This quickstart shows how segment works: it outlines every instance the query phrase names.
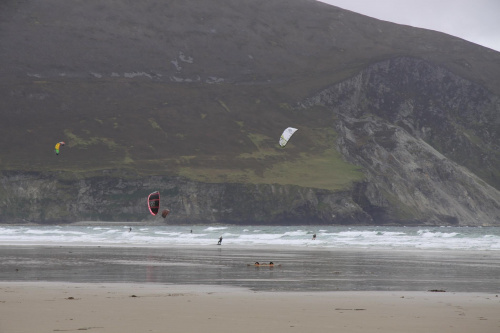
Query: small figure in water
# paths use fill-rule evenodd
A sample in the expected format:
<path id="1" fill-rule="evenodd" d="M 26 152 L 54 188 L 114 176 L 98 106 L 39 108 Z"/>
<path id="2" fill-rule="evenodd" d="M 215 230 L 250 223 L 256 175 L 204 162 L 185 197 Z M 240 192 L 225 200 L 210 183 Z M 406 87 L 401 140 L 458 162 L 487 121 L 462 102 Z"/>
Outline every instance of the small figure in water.
<path id="1" fill-rule="evenodd" d="M 313 233 L 312 240 L 315 240 L 316 238 L 316 234 L 314 234 Z"/>
<path id="2" fill-rule="evenodd" d="M 131 226 L 129 229 L 129 232 L 133 231 L 132 230 Z"/>
<path id="3" fill-rule="evenodd" d="M 222 235 L 219 239 L 218 243 L 217 244 L 217 245 L 221 245 L 223 239 Z"/>

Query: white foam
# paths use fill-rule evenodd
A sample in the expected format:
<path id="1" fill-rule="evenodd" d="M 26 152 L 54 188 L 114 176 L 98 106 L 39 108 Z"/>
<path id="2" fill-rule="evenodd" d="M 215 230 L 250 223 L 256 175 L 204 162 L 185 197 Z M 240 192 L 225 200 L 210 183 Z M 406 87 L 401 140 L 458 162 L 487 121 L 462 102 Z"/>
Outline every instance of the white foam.
<path id="1" fill-rule="evenodd" d="M 500 228 L 424 228 L 372 227 L 357 227 L 321 226 L 321 232 L 314 231 L 314 226 L 293 226 L 281 227 L 273 226 L 258 228 L 250 226 L 196 226 L 191 228 L 184 226 L 153 226 L 134 228 L 131 232 L 127 226 L 112 226 L 89 227 L 81 226 L 0 226 L 0 245 L 52 244 L 63 244 L 69 246 L 111 244 L 121 246 L 135 245 L 139 246 L 200 245 L 215 245 L 222 234 L 224 245 L 247 246 L 292 246 L 322 248 L 351 248 L 396 249 L 488 250 L 500 250 Z M 318 234 L 316 240 L 312 240 L 312 233 Z"/>
<path id="2" fill-rule="evenodd" d="M 203 230 L 208 231 L 224 230 L 228 228 L 226 227 L 207 227 L 207 228 Z"/>

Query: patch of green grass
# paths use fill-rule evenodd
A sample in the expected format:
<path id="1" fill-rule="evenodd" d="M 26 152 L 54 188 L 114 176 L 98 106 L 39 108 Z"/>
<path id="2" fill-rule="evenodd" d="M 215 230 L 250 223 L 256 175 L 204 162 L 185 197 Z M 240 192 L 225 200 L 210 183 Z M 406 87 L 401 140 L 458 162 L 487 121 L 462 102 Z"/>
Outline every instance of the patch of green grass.
<path id="1" fill-rule="evenodd" d="M 260 149 L 260 150 L 252 152 L 253 153 L 245 153 L 241 154 L 236 158 L 243 159 L 265 159 L 269 157 L 279 156 L 279 153 L 275 152 L 277 151 L 273 149 Z"/>
<path id="2" fill-rule="evenodd" d="M 218 100 L 218 102 L 227 112 L 231 112 L 227 105 L 221 100 Z"/>
<path id="3" fill-rule="evenodd" d="M 153 129 L 161 130 L 161 128 L 159 124 L 154 120 L 156 119 L 150 118 L 148 120 Z"/>
<path id="4" fill-rule="evenodd" d="M 194 180 L 209 183 L 254 183 L 254 181 L 257 177 L 253 170 L 243 169 L 215 168 L 208 168 L 200 167 L 196 168 L 192 167 L 184 167 L 179 169 L 179 175 Z"/>
<path id="5" fill-rule="evenodd" d="M 179 156 L 179 158 L 177 160 L 179 164 L 189 164 L 190 162 L 191 161 L 197 157 L 193 155 L 190 156 Z"/>
<path id="6" fill-rule="evenodd" d="M 271 138 L 265 135 L 257 133 L 248 133 L 247 136 L 251 141 L 257 149 L 249 153 L 244 153 L 240 154 L 235 158 L 244 160 L 247 159 L 255 159 L 260 160 L 265 159 L 269 157 L 276 157 L 280 155 L 280 151 L 275 149 L 270 145 L 266 146 L 266 142 L 267 143 L 271 142 Z"/>
<path id="7" fill-rule="evenodd" d="M 125 154 L 125 156 L 123 160 L 123 163 L 126 164 L 130 164 L 134 163 L 134 161 L 131 156 L 129 152 L 127 151 Z"/>
<path id="8" fill-rule="evenodd" d="M 287 103 L 280 103 L 279 106 L 282 109 L 286 110 L 290 110 L 292 109 L 290 105 Z"/>
<path id="9" fill-rule="evenodd" d="M 363 180 L 364 174 L 356 167 L 344 161 L 336 150 L 332 149 L 328 149 L 319 155 L 311 155 L 304 153 L 298 159 L 290 161 L 285 161 L 274 164 L 272 168 L 265 171 L 263 176 L 267 183 L 271 183 L 296 185 L 306 187 L 318 188 L 332 190 L 339 190 L 345 188 L 355 181 Z"/>
<path id="10" fill-rule="evenodd" d="M 265 135 L 258 133 L 250 133 L 247 135 L 248 137 L 256 147 L 260 148 L 263 142 L 268 141 L 266 140 L 271 140 L 271 138 Z"/>
<path id="11" fill-rule="evenodd" d="M 217 183 L 227 182 L 293 185 L 331 190 L 335 191 L 346 188 L 353 182 L 363 179 L 363 173 L 356 167 L 344 161 L 336 150 L 332 149 L 328 149 L 319 155 L 300 154 L 298 158 L 283 161 L 275 163 L 269 168 L 264 171 L 262 175 L 258 175 L 253 169 L 212 168 L 194 167 L 184 167 L 179 170 L 180 175 L 195 180 L 204 182 Z M 278 155 L 278 153 L 264 152 L 255 152 L 252 157 L 265 157 Z M 250 155 L 245 157 L 250 159 Z"/>
<path id="12" fill-rule="evenodd" d="M 64 132 L 67 138 L 69 138 L 69 147 L 77 147 L 85 149 L 93 145 L 100 144 L 104 144 L 107 148 L 112 149 L 117 149 L 118 145 L 114 141 L 114 140 L 109 138 L 103 137 L 91 137 L 87 139 L 80 137 L 73 133 L 69 130 L 65 130 Z"/>

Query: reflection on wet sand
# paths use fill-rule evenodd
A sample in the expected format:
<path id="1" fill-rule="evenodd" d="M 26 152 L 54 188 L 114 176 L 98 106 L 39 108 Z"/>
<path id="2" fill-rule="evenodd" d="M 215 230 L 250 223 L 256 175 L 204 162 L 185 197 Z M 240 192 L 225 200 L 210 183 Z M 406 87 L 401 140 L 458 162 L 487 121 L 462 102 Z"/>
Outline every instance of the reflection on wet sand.
<path id="1" fill-rule="evenodd" d="M 494 252 L 421 251 L 417 250 L 403 251 L 343 250 L 332 251 L 273 248 L 260 249 L 225 247 L 210 248 L 204 247 L 192 248 L 180 247 L 156 248 L 82 247 L 12 247 L 0 246 L 0 281 L 58 281 L 92 283 L 119 282 L 220 285 L 245 287 L 255 290 L 290 291 L 350 291 L 361 290 L 380 291 L 403 290 L 425 291 L 430 290 L 489 292 L 498 292 L 498 277 L 500 273 L 500 257 Z M 255 262 L 261 263 L 256 269 Z"/>

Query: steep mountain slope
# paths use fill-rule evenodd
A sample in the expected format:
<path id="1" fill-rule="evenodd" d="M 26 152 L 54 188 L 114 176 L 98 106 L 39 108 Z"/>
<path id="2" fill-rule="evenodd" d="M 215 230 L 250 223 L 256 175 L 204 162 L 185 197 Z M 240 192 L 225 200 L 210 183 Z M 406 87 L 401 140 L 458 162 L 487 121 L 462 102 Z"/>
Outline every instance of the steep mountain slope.
<path id="1" fill-rule="evenodd" d="M 392 216 L 397 220 L 410 218 L 417 221 L 439 219 L 454 223 L 461 221 L 497 221 L 499 216 L 498 191 L 476 176 L 480 174 L 492 184 L 499 186 L 500 151 L 497 138 L 500 100 L 483 88 L 462 79 L 447 71 L 423 61 L 410 58 L 397 58 L 372 65 L 353 78 L 328 88 L 304 102 L 301 106 L 306 109 L 318 105 L 326 107 L 339 117 L 336 127 L 339 132 L 338 148 L 351 163 L 363 166 L 367 181 L 360 185 L 357 202 L 366 211 L 373 211 L 371 215 L 382 214 Z M 453 161 L 463 161 L 461 165 Z"/>
<path id="2" fill-rule="evenodd" d="M 167 203 L 176 213 L 168 217 L 172 222 L 285 223 L 374 223 L 490 225 L 500 224 L 500 143 L 499 134 L 500 54 L 445 34 L 382 22 L 311 0 L 270 0 L 116 1 L 10 0 L 0 3 L 0 169 L 4 171 L 0 191 L 0 221 L 64 222 L 82 219 L 143 220 L 143 197 L 151 190 L 165 190 Z M 276 147 L 280 132 L 288 126 L 300 128 L 286 149 Z M 52 153 L 53 145 L 62 139 L 68 143 L 58 157 Z"/>

